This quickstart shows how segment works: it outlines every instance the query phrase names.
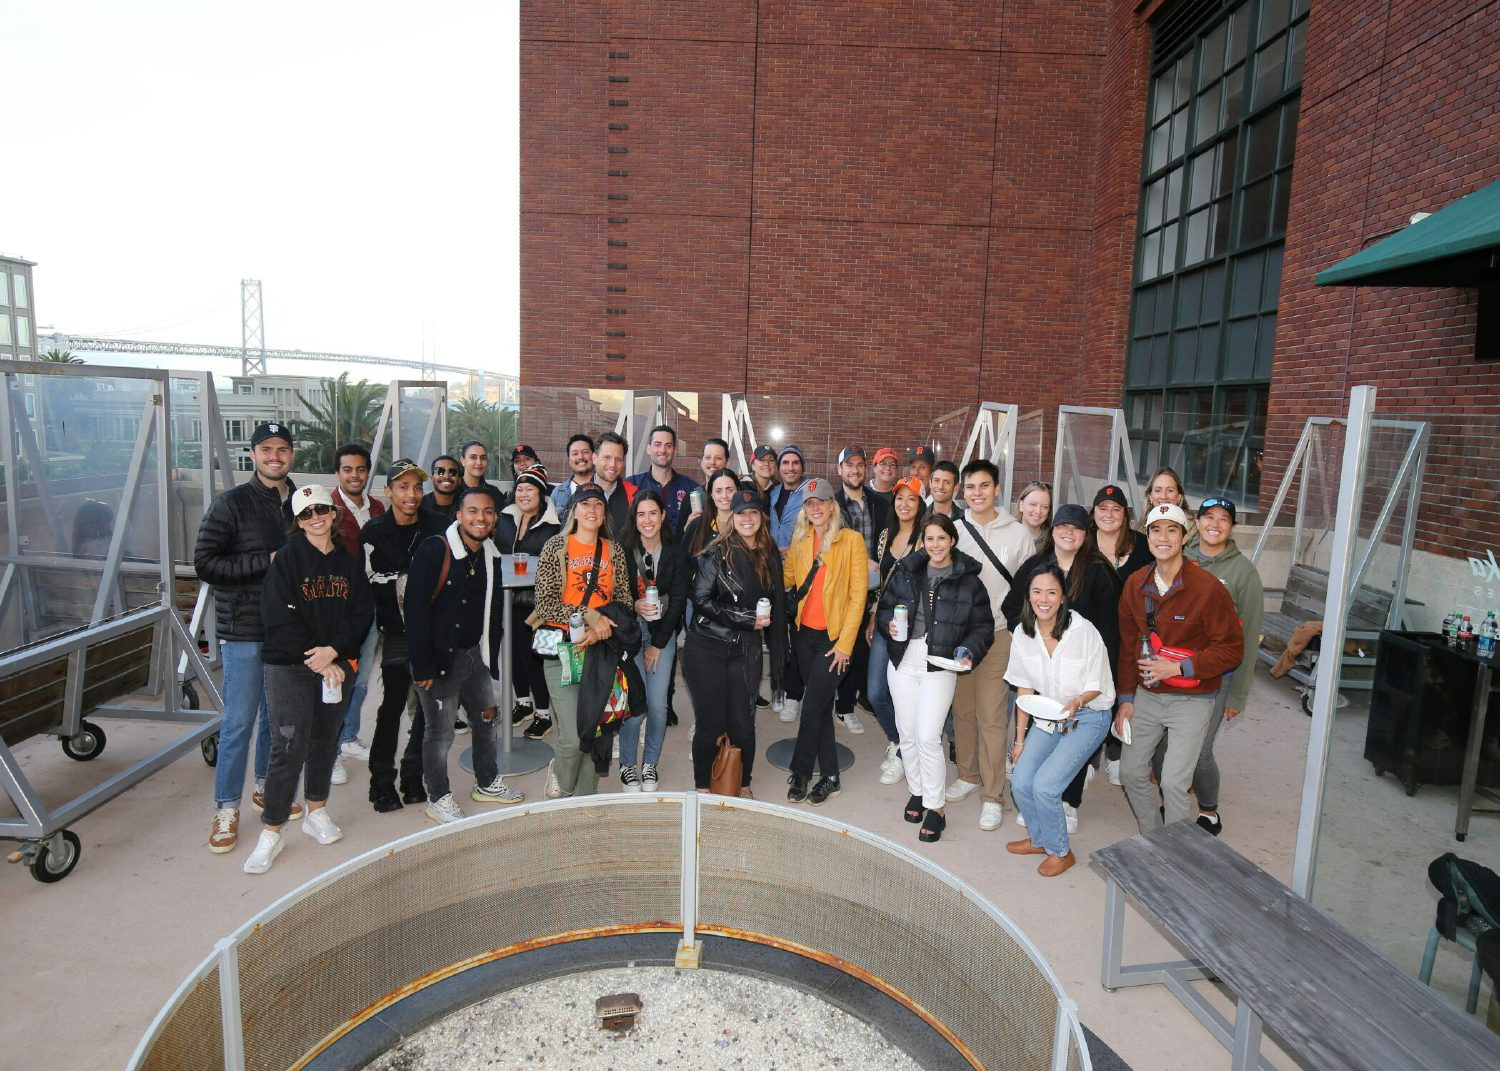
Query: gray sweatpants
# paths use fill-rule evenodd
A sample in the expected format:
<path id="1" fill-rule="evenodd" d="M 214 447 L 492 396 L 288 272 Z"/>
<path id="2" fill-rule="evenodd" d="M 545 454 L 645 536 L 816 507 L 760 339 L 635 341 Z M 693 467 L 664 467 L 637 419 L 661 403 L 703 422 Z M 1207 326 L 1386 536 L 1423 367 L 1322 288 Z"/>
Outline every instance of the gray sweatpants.
<path id="1" fill-rule="evenodd" d="M 1141 833 L 1145 833 L 1163 825 L 1163 818 L 1158 809 L 1156 793 L 1150 778 L 1152 759 L 1163 736 L 1167 742 L 1160 778 L 1160 790 L 1167 824 L 1190 819 L 1188 792 L 1214 709 L 1216 695 L 1162 695 L 1144 688 L 1137 691 L 1130 725 L 1132 741 L 1122 749 L 1120 773 L 1123 786 Z"/>

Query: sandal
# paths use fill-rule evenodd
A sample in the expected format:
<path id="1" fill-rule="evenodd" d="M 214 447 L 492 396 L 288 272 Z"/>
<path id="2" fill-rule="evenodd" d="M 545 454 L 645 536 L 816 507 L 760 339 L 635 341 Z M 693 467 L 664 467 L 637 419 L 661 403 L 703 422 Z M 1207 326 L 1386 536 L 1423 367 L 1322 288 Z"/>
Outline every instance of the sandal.
<path id="1" fill-rule="evenodd" d="M 915 824 L 922 822 L 925 812 L 920 795 L 913 794 L 905 806 L 904 816 L 906 822 Z"/>
<path id="2" fill-rule="evenodd" d="M 919 839 L 923 842 L 931 843 L 939 840 L 946 825 L 946 818 L 942 813 L 936 810 L 928 810 L 919 831 Z"/>
<path id="3" fill-rule="evenodd" d="M 743 786 L 739 793 L 740 798 L 751 799 L 753 800 L 754 798 L 751 788 L 748 786 Z"/>

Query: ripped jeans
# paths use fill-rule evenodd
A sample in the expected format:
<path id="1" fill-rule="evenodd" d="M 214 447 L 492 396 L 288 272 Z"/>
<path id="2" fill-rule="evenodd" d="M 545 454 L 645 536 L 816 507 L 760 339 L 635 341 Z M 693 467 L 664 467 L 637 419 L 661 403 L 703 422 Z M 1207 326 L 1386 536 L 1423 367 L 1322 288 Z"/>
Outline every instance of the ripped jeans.
<path id="1" fill-rule="evenodd" d="M 264 806 L 261 819 L 266 826 L 281 826 L 286 822 L 300 779 L 304 785 L 304 798 L 310 803 L 328 800 L 333 766 L 338 753 L 340 732 L 353 680 L 345 678 L 343 699 L 334 705 L 321 702 L 322 677 L 301 665 L 287 666 L 267 664 L 264 668 L 264 679 L 271 730 L 271 760 L 264 790 Z"/>

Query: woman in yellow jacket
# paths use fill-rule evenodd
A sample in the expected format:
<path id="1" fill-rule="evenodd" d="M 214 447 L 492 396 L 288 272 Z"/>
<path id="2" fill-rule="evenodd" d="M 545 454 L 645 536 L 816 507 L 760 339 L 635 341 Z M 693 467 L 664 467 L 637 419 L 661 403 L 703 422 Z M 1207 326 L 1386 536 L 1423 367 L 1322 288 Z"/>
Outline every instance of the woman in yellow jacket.
<path id="1" fill-rule="evenodd" d="M 840 791 L 832 712 L 837 688 L 848 667 L 862 621 L 868 584 L 867 552 L 860 533 L 844 527 L 833 484 L 822 478 L 812 478 L 802 486 L 802 510 L 796 521 L 791 546 L 784 560 L 785 585 L 792 591 L 796 625 L 792 648 L 805 687 L 789 782 L 788 800 L 793 803 L 809 801 L 818 806 Z M 809 792 L 809 785 L 816 763 L 821 776 Z"/>

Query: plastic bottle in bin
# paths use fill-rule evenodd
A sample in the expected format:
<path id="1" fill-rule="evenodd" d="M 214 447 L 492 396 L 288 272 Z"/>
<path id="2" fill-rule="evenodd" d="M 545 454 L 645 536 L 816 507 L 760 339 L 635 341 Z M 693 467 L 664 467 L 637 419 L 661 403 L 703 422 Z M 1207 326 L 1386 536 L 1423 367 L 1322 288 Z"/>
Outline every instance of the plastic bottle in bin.
<path id="1" fill-rule="evenodd" d="M 1156 659 L 1156 653 L 1151 644 L 1149 634 L 1143 634 L 1137 658 L 1141 661 L 1147 661 Z M 1140 686 L 1150 689 L 1154 689 L 1159 685 L 1155 680 L 1148 681 L 1143 678 Z"/>
<path id="2" fill-rule="evenodd" d="M 1497 649 L 1497 641 L 1500 641 L 1500 621 L 1497 621 L 1494 611 L 1488 611 L 1485 619 L 1482 624 L 1478 640 L 1477 652 L 1479 656 L 1488 659 L 1494 657 Z"/>

